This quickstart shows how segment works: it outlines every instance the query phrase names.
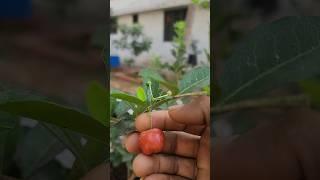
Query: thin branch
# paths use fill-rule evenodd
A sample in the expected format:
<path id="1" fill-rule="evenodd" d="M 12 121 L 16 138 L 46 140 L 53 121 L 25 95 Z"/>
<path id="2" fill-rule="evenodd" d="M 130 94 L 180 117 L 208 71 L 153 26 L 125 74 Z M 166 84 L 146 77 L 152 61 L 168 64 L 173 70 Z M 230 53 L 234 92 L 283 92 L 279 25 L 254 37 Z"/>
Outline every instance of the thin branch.
<path id="1" fill-rule="evenodd" d="M 211 109 L 212 114 L 219 114 L 234 111 L 244 110 L 246 109 L 267 108 L 278 107 L 283 108 L 290 107 L 309 106 L 310 104 L 310 99 L 305 95 L 298 95 L 294 96 L 290 96 L 271 98 L 255 99 L 251 100 L 247 100 L 230 104 L 220 106 L 216 106 Z"/>
<path id="2" fill-rule="evenodd" d="M 207 92 L 203 91 L 199 92 L 196 92 L 181 94 L 170 97 L 159 101 L 150 106 L 148 106 L 144 112 L 147 112 L 145 111 L 149 108 L 154 109 L 156 107 L 160 106 L 162 104 L 172 100 L 181 98 L 186 97 L 198 96 L 202 96 L 207 95 Z"/>
<path id="3" fill-rule="evenodd" d="M 208 95 L 208 93 L 204 91 L 199 91 L 201 92 L 197 92 L 187 93 L 181 94 L 169 97 L 162 100 L 158 101 L 153 104 L 146 107 L 143 112 L 148 112 L 149 109 L 156 109 L 154 108 L 158 107 L 164 103 L 168 102 L 172 100 L 181 98 L 188 97 L 203 96 Z M 120 119 L 112 117 L 111 120 L 111 126 L 115 125 L 116 124 L 121 121 Z"/>

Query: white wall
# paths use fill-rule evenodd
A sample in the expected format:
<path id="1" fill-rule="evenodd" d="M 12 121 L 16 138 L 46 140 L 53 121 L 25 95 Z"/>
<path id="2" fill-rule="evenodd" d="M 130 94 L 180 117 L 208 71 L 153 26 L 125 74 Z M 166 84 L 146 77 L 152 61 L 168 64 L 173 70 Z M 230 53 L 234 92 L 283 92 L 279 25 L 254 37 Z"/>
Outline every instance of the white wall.
<path id="1" fill-rule="evenodd" d="M 210 11 L 197 7 L 195 13 L 191 30 L 191 39 L 197 40 L 198 42 L 198 44 L 197 45 L 199 50 L 202 51 L 201 54 L 198 55 L 198 59 L 204 62 L 208 61 L 207 60 L 207 58 L 203 50 L 204 49 L 208 49 L 206 50 L 210 52 L 210 40 L 209 36 L 210 28 Z"/>
<path id="2" fill-rule="evenodd" d="M 173 8 L 180 6 L 187 6 L 193 3 L 192 2 L 191 0 L 110 0 L 110 6 L 113 10 L 113 15 L 116 16 L 122 16 L 122 15 L 138 13 L 150 11 L 155 11 L 160 9 Z"/>
<path id="3" fill-rule="evenodd" d="M 139 14 L 139 22 L 144 28 L 144 32 L 148 37 L 152 38 L 152 46 L 149 52 L 138 57 L 137 62 L 136 60 L 137 65 L 142 65 L 148 62 L 153 54 L 161 56 L 161 60 L 165 62 L 169 62 L 174 60 L 171 54 L 172 45 L 171 42 L 164 42 L 164 10 L 159 10 L 157 11 L 147 12 Z M 209 50 L 209 31 L 210 15 L 210 11 L 197 8 L 195 14 L 191 32 L 192 39 L 198 40 L 198 45 L 200 51 L 204 48 Z M 132 15 L 119 16 L 117 21 L 119 25 L 120 24 L 132 25 Z M 118 54 L 122 59 L 125 57 L 131 55 L 126 51 L 119 51 L 112 48 L 112 44 L 110 41 L 111 54 Z M 199 61 L 200 59 L 206 62 L 206 55 L 202 52 L 198 57 Z M 116 39 L 118 35 L 111 35 L 110 40 Z"/>
<path id="4" fill-rule="evenodd" d="M 170 61 L 173 57 L 171 56 L 170 49 L 172 49 L 172 45 L 171 42 L 165 42 L 164 39 L 164 11 L 156 11 L 152 12 L 144 13 L 139 16 L 139 20 L 140 24 L 144 27 L 144 33 L 148 36 L 152 38 L 152 47 L 150 51 L 150 54 L 154 53 L 155 54 L 160 55 L 162 60 L 166 62 Z"/>

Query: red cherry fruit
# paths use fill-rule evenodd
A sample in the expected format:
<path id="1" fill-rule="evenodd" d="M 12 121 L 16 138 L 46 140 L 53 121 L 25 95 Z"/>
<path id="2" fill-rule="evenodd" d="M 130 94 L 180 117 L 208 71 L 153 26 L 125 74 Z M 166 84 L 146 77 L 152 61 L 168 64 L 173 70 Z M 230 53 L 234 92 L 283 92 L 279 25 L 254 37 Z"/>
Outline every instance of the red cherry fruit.
<path id="1" fill-rule="evenodd" d="M 158 153 L 162 151 L 164 147 L 164 142 L 165 140 L 163 131 L 157 128 L 152 128 L 154 129 L 147 130 L 145 131 L 140 133 L 139 140 L 139 146 L 144 155 L 150 155 L 154 153 Z"/>

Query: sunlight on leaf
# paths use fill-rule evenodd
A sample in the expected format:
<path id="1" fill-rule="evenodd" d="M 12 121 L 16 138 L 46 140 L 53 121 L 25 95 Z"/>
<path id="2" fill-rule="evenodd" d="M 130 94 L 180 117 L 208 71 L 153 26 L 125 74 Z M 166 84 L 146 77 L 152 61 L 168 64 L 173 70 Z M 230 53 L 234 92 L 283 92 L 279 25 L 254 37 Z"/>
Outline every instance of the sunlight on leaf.
<path id="1" fill-rule="evenodd" d="M 137 88 L 137 93 L 136 91 L 137 96 L 141 101 L 145 102 L 147 98 L 146 95 L 145 90 L 144 92 L 143 86 L 142 88 L 141 86 Z"/>

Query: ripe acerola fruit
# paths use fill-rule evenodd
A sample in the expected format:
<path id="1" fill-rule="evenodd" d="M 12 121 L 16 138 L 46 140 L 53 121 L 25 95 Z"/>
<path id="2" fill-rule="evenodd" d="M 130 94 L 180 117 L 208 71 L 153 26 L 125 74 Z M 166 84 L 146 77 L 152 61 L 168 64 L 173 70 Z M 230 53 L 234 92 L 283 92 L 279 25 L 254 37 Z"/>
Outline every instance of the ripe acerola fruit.
<path id="1" fill-rule="evenodd" d="M 144 155 L 150 155 L 156 153 L 158 153 L 162 151 L 164 147 L 165 139 L 163 131 L 157 128 L 153 128 L 153 129 L 148 130 L 140 133 L 139 140 L 139 146 Z"/>

